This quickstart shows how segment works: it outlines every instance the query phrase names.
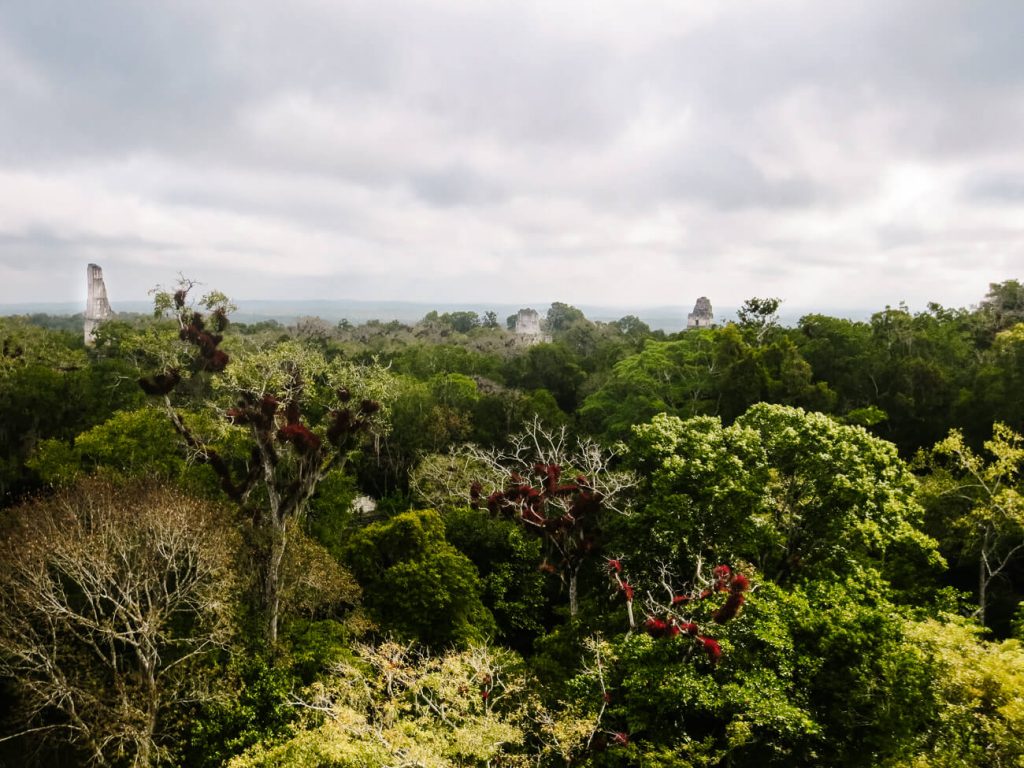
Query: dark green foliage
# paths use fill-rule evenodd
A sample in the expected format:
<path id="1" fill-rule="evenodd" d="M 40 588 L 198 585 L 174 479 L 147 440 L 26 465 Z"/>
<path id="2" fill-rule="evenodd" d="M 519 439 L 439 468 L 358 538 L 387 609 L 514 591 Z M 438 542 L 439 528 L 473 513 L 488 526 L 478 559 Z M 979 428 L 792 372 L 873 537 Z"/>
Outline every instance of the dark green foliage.
<path id="1" fill-rule="evenodd" d="M 323 478 L 317 488 L 317 492 L 310 501 L 304 523 L 306 531 L 336 557 L 340 557 L 341 548 L 353 524 L 352 505 L 358 494 L 355 477 L 335 469 Z"/>
<path id="2" fill-rule="evenodd" d="M 289 724 L 297 719 L 298 713 L 290 703 L 291 695 L 298 681 L 287 668 L 273 663 L 260 654 L 234 656 L 222 669 L 223 680 L 232 693 L 216 701 L 196 707 L 181 716 L 182 739 L 175 753 L 177 764 L 197 768 L 215 768 L 257 742 L 272 742 L 287 735 Z"/>
<path id="3" fill-rule="evenodd" d="M 505 377 L 509 384 L 527 390 L 545 389 L 551 393 L 562 410 L 572 412 L 578 404 L 579 392 L 585 378 L 585 374 L 576 355 L 565 345 L 556 343 L 550 344 L 543 343 L 530 346 L 524 354 L 509 360 L 505 369 Z"/>
<path id="4" fill-rule="evenodd" d="M 42 440 L 55 439 L 69 443 L 75 435 L 103 421 L 118 409 L 135 407 L 142 403 L 143 396 L 133 384 L 128 364 L 115 359 L 90 359 L 83 348 L 81 335 L 45 330 L 15 319 L 1 318 L 0 323 L 0 472 L 0 504 L 11 504 L 17 496 L 33 489 L 37 481 L 24 463 Z"/>
<path id="5" fill-rule="evenodd" d="M 344 548 L 344 557 L 365 592 L 363 602 L 384 630 L 437 647 L 453 643 L 459 644 L 492 636 L 495 622 L 481 600 L 483 589 L 480 578 L 472 562 L 446 540 L 444 522 L 437 512 L 425 510 L 402 513 L 386 521 L 372 524 L 353 535 Z"/>
<path id="6" fill-rule="evenodd" d="M 466 508 L 449 510 L 444 517 L 447 540 L 471 560 L 478 570 L 482 584 L 482 601 L 494 617 L 498 633 L 496 638 L 516 646 L 524 645 L 543 628 L 544 592 L 545 575 L 536 568 L 541 558 L 541 540 L 529 537 L 513 521 L 493 518 L 485 511 Z"/>

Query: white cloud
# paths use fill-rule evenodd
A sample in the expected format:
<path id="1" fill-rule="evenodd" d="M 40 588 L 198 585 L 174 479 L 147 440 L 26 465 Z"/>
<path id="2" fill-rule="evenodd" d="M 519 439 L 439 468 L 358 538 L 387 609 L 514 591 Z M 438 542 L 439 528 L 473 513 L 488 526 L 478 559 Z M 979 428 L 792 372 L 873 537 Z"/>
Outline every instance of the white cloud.
<path id="1" fill-rule="evenodd" d="M 793 306 L 876 308 L 902 300 L 962 305 L 979 300 L 989 282 L 1024 275 L 1024 54 L 1013 32 L 1024 23 L 1024 7 L 1014 0 L 839 4 L 786 0 L 751 5 L 701 2 L 575 3 L 356 2 L 97 3 L 87 10 L 69 0 L 39 0 L 0 10 L 0 302 L 78 298 L 87 260 L 103 263 L 111 290 L 131 299 L 182 270 L 239 296 L 406 298 L 438 302 L 563 300 L 583 304 L 690 304 L 697 294 L 733 306 L 751 295 L 780 294 Z"/>

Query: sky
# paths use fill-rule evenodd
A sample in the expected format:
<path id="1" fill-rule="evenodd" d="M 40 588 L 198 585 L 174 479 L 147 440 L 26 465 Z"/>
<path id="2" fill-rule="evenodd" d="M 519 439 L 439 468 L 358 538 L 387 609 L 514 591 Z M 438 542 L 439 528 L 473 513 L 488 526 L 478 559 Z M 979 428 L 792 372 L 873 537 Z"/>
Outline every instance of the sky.
<path id="1" fill-rule="evenodd" d="M 87 263 L 101 264 L 113 306 L 183 275 L 242 299 L 352 299 L 433 302 L 551 302 L 614 306 L 690 305 L 705 294 L 717 305 L 737 305 L 750 296 L 780 296 L 792 307 L 838 308 L 977 304 L 991 283 L 1024 276 L 1024 3 L 1019 0 L 757 0 L 532 1 L 154 0 L 0 0 L 0 302 L 85 301 Z"/>

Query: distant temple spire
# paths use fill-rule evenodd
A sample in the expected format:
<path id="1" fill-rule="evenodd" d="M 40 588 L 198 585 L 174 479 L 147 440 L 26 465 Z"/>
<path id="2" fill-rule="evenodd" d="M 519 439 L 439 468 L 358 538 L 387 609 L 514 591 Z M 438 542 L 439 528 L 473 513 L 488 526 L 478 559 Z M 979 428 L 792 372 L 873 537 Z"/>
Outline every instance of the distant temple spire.
<path id="1" fill-rule="evenodd" d="M 87 304 L 84 317 L 84 340 L 87 346 L 93 344 L 95 330 L 99 323 L 110 318 L 114 314 L 109 303 L 101 269 L 97 264 L 89 264 L 87 268 L 87 283 L 88 293 Z"/>
<path id="2" fill-rule="evenodd" d="M 687 329 L 709 328 L 713 326 L 714 320 L 712 305 L 707 297 L 702 296 L 697 299 L 693 312 L 689 313 L 687 317 Z"/>

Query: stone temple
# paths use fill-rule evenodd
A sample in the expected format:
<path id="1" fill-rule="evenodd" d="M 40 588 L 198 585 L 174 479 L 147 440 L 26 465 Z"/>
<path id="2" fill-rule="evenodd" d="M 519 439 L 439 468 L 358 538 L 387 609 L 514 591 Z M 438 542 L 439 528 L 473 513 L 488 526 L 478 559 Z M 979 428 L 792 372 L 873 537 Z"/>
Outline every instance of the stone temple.
<path id="1" fill-rule="evenodd" d="M 714 322 L 714 317 L 711 303 L 707 297 L 702 296 L 697 299 L 694 309 L 687 317 L 687 330 L 705 328 L 711 328 Z"/>
<path id="2" fill-rule="evenodd" d="M 99 323 L 110 318 L 114 315 L 108 300 L 101 267 L 94 264 L 89 264 L 87 270 L 87 281 L 88 293 L 87 304 L 84 317 L 84 339 L 86 346 L 94 343 L 94 332 Z"/>
<path id="3" fill-rule="evenodd" d="M 539 313 L 535 310 L 531 309 L 520 309 L 516 315 L 515 326 L 515 331 L 518 334 L 531 335 L 537 335 L 541 334 Z"/>
<path id="4" fill-rule="evenodd" d="M 551 341 L 551 337 L 542 330 L 539 312 L 531 308 L 521 309 L 514 317 L 514 337 L 519 344 L 528 345 Z"/>

